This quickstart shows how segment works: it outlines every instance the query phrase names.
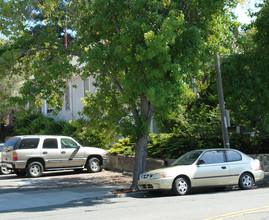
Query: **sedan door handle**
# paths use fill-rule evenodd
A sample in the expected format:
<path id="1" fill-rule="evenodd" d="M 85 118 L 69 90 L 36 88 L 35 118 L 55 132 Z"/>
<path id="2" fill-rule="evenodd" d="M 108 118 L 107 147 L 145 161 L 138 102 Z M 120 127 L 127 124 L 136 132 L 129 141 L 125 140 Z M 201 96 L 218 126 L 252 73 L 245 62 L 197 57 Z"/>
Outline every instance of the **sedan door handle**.
<path id="1" fill-rule="evenodd" d="M 61 154 L 65 154 L 67 152 L 63 151 L 62 150 Z"/>
<path id="2" fill-rule="evenodd" d="M 226 166 L 223 166 L 220 168 L 225 169 L 226 169 Z"/>

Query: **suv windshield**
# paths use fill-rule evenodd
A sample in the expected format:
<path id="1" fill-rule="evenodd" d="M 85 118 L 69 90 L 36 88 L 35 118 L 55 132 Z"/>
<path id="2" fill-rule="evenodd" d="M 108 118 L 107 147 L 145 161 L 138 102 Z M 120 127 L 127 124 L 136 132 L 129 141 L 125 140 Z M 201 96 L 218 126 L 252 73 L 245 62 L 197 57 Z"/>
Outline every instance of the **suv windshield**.
<path id="1" fill-rule="evenodd" d="M 171 164 L 171 166 L 186 165 L 190 165 L 194 163 L 196 161 L 203 151 L 193 151 L 189 152 L 185 154 L 180 157 L 175 161 Z"/>

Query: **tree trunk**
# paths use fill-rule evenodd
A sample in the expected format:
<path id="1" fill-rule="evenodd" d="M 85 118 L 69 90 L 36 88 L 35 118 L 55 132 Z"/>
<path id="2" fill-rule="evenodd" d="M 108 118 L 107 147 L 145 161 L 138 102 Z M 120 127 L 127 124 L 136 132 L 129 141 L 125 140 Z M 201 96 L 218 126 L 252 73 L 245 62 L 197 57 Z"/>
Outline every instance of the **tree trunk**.
<path id="1" fill-rule="evenodd" d="M 131 189 L 136 190 L 138 189 L 138 182 L 140 174 L 144 172 L 146 168 L 147 149 L 148 139 L 148 135 L 144 135 L 143 137 L 138 138 L 138 140 L 136 144 L 135 160 L 135 164 L 133 176 L 133 181 L 131 187 Z"/>
<path id="2" fill-rule="evenodd" d="M 148 135 L 151 121 L 153 117 L 154 107 L 148 100 L 144 93 L 140 97 L 141 101 L 141 105 L 140 107 L 141 111 L 141 115 L 139 117 L 138 123 L 140 123 L 139 126 L 142 130 L 142 135 L 138 137 L 137 138 L 136 148 L 135 157 L 135 164 L 133 176 L 133 181 L 131 187 L 131 189 L 136 190 L 138 189 L 138 182 L 140 174 L 144 172 L 146 169 L 147 148 L 148 142 Z"/>

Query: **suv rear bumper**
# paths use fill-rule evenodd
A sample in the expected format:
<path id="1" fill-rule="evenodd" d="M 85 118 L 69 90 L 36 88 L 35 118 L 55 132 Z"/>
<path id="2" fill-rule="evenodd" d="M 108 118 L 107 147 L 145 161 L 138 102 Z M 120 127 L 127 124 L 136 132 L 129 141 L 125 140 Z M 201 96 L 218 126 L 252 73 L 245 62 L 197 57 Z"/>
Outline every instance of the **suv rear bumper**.
<path id="1" fill-rule="evenodd" d="M 9 169 L 25 169 L 25 167 L 26 165 L 24 161 L 18 162 L 20 161 L 14 162 L 3 162 L 2 160 L 2 164 L 1 162 L 0 166 L 5 167 Z"/>

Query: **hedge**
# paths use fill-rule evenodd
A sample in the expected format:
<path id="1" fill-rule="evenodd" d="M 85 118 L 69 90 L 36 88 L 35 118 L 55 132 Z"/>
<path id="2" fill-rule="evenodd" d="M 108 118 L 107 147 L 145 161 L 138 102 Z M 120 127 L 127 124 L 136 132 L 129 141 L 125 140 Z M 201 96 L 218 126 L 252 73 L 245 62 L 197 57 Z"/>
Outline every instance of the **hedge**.
<path id="1" fill-rule="evenodd" d="M 150 134 L 149 137 L 147 156 L 153 158 L 159 158 L 163 159 L 168 158 L 173 159 L 177 158 L 181 155 L 189 151 L 197 149 L 214 148 L 222 148 L 222 140 L 221 136 L 213 136 L 205 138 L 199 138 L 178 136 L 177 134 Z M 230 137 L 231 148 L 237 149 L 247 154 L 269 153 L 269 135 L 267 135 L 252 137 L 246 135 L 232 134 Z M 131 143 L 129 138 L 124 138 L 115 143 L 109 151 L 110 154 L 114 155 L 121 154 L 126 156 L 135 154 L 135 143 Z"/>

